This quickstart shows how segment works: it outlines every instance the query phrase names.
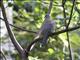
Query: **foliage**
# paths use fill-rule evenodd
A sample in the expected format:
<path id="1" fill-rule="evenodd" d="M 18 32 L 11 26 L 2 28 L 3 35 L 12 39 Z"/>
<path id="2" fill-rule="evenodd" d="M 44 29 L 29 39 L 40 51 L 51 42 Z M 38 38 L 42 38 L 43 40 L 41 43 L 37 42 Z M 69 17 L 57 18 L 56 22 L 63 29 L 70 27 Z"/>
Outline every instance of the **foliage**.
<path id="1" fill-rule="evenodd" d="M 23 28 L 24 29 L 35 31 L 37 32 L 40 28 L 43 21 L 44 21 L 44 17 L 48 10 L 49 2 L 49 0 L 44 1 L 42 0 L 22 0 L 24 1 L 20 0 L 15 0 L 11 7 L 13 7 L 13 21 L 15 26 L 18 26 Z M 55 36 L 49 38 L 49 40 L 48 44 L 44 47 L 40 47 L 38 43 L 36 45 L 34 49 L 30 52 L 30 57 L 29 55 L 30 60 L 32 59 L 33 60 L 62 60 L 66 59 L 64 60 L 69 60 L 68 42 L 67 41 L 66 33 L 65 33 Z M 62 3 L 61 1 L 63 0 L 54 0 L 52 9 L 51 14 L 52 19 L 56 22 L 56 31 L 61 31 L 59 30 L 65 29 L 65 26 L 63 14 L 63 9 L 61 5 Z M 21 45 L 25 48 L 32 42 L 36 34 L 31 33 L 24 31 L 18 30 L 20 29 L 13 28 L 13 30 L 18 41 Z M 71 43 L 72 49 L 73 49 L 74 57 L 75 60 L 78 60 L 78 56 L 80 56 L 80 52 L 79 54 L 78 51 L 80 47 L 80 31 L 78 28 L 78 30 L 70 32 L 69 31 L 69 35 Z M 77 0 L 76 0 L 75 7 L 74 6 L 73 16 L 69 27 L 72 27 L 80 25 L 80 2 Z M 68 22 L 69 19 L 72 6 L 72 1 L 67 0 L 66 3 L 65 7 L 66 11 L 67 18 L 66 18 Z M 25 5 L 26 2 L 29 5 Z M 19 58 L 15 56 L 15 57 L 19 59 Z"/>

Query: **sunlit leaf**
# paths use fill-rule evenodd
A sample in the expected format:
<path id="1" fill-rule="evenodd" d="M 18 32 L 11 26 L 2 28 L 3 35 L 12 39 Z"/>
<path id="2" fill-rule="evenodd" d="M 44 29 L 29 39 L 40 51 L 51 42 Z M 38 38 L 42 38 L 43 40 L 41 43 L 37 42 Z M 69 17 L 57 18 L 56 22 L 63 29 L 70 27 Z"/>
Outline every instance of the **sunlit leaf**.
<path id="1" fill-rule="evenodd" d="M 49 48 L 48 51 L 51 56 L 54 52 L 55 51 L 51 48 Z"/>

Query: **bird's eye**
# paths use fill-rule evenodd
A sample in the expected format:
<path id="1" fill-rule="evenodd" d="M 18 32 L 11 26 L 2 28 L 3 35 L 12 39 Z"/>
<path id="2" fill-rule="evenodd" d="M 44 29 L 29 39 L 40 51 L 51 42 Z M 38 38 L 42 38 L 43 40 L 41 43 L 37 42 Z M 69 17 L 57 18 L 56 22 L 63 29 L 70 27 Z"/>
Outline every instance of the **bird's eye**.
<path id="1" fill-rule="evenodd" d="M 45 17 L 46 18 L 50 17 L 49 14 L 46 14 Z"/>

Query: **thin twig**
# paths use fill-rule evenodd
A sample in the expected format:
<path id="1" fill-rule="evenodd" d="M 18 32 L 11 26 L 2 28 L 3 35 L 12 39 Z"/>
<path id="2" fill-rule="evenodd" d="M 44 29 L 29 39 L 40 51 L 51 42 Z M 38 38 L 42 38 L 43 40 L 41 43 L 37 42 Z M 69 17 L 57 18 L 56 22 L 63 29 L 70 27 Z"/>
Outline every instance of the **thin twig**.
<path id="1" fill-rule="evenodd" d="M 7 60 L 5 55 L 4 55 L 3 51 L 0 50 L 0 54 L 2 54 L 3 58 L 6 60 Z"/>
<path id="2" fill-rule="evenodd" d="M 45 15 L 49 15 L 51 12 L 53 1 L 54 0 L 50 0 L 50 3 L 47 14 Z"/>
<path id="3" fill-rule="evenodd" d="M 67 23 L 65 17 L 66 19 L 65 7 L 66 0 L 62 0 L 62 4 L 63 10 L 64 21 L 66 29 L 67 29 Z M 70 60 L 72 60 L 72 56 L 70 43 L 69 40 L 69 36 L 68 32 L 66 32 L 68 44 L 69 51 L 70 53 L 69 54 Z"/>
<path id="4" fill-rule="evenodd" d="M 33 31 L 21 28 L 21 27 L 13 25 L 9 23 L 10 26 L 14 27 L 19 30 L 25 31 L 31 33 L 35 33 L 37 32 Z M 1 17 L 0 19 L 4 21 L 3 17 L 2 19 Z"/>
<path id="5" fill-rule="evenodd" d="M 67 33 L 67 37 L 68 45 L 70 54 L 69 57 L 70 55 L 70 60 L 73 60 L 72 55 L 72 51 L 69 38 L 69 34 L 67 30 L 66 35 Z M 70 17 L 68 23 L 67 25 L 66 23 L 66 29 L 68 29 L 72 18 L 73 9 L 75 4 L 75 0 L 73 0 L 73 5 L 71 11 Z"/>
<path id="6" fill-rule="evenodd" d="M 73 6 L 72 7 L 70 16 L 67 26 L 69 26 L 72 18 L 72 15 L 75 3 L 75 0 L 73 0 Z"/>
<path id="7" fill-rule="evenodd" d="M 63 13 L 64 19 L 65 27 L 67 25 L 66 21 L 66 17 L 65 6 L 66 0 L 62 0 L 62 1 Z"/>

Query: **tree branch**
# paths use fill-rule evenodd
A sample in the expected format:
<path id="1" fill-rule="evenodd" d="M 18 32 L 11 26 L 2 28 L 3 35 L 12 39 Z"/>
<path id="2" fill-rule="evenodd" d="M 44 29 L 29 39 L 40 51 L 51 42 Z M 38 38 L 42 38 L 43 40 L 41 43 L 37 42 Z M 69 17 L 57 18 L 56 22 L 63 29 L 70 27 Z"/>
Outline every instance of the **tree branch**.
<path id="1" fill-rule="evenodd" d="M 58 35 L 59 34 L 64 33 L 68 31 L 68 32 L 73 31 L 80 28 L 80 26 L 75 26 L 77 27 L 71 27 L 73 28 L 66 29 L 56 32 L 52 33 L 50 36 Z"/>
<path id="2" fill-rule="evenodd" d="M 51 12 L 53 1 L 54 0 L 50 0 L 50 3 L 47 14 L 48 16 Z"/>
<path id="3" fill-rule="evenodd" d="M 62 0 L 62 3 L 63 11 L 64 23 L 67 30 L 67 26 L 66 17 L 65 6 L 66 0 Z M 71 60 L 72 60 L 72 56 L 70 44 L 69 40 L 69 36 L 68 32 L 66 32 L 68 44 L 68 48 L 70 53 L 69 52 L 70 57 L 69 55 L 70 59 Z"/>
<path id="4" fill-rule="evenodd" d="M 70 44 L 69 35 L 68 31 L 66 32 L 68 44 L 69 51 L 70 53 L 69 54 L 70 60 L 73 60 L 72 55 L 71 45 Z M 66 31 L 68 29 L 71 21 L 73 10 L 75 2 L 75 0 L 73 0 L 73 5 L 71 11 L 70 17 L 68 23 L 66 21 L 65 19 L 65 23 Z M 62 3 L 63 5 L 62 6 L 63 8 L 64 18 L 66 18 L 65 9 L 64 7 L 66 0 L 63 0 Z"/>
<path id="5" fill-rule="evenodd" d="M 11 27 L 10 29 L 9 23 L 7 19 L 5 9 L 3 4 L 3 0 L 0 1 L 2 12 L 4 19 L 5 24 L 10 38 L 15 47 L 20 54 L 22 53 L 23 49 L 19 43 L 17 41 L 13 33 Z"/>
<path id="6" fill-rule="evenodd" d="M 67 27 L 69 26 L 72 18 L 72 15 L 75 3 L 75 0 L 73 0 L 73 5 L 71 11 L 70 17 L 68 22 Z"/>
<path id="7" fill-rule="evenodd" d="M 63 13 L 64 18 L 65 28 L 67 24 L 66 21 L 66 17 L 65 6 L 66 0 L 62 0 L 62 1 Z"/>
<path id="8" fill-rule="evenodd" d="M 25 31 L 31 33 L 35 33 L 37 32 L 33 31 L 21 28 L 21 27 L 13 25 L 9 23 L 10 26 L 14 27 L 19 30 Z M 1 20 L 6 21 L 4 19 L 0 17 Z"/>
<path id="9" fill-rule="evenodd" d="M 3 52 L 3 51 L 0 50 L 0 57 L 2 54 L 2 57 L 6 60 L 7 60 Z"/>
<path id="10" fill-rule="evenodd" d="M 68 45 L 70 54 L 69 57 L 70 55 L 70 60 L 73 60 L 72 53 L 72 51 L 69 38 L 69 34 L 70 33 L 66 32 L 67 36 Z M 71 10 L 70 17 L 68 23 L 67 25 L 66 23 L 66 29 L 68 29 L 72 18 L 73 9 L 75 4 L 75 0 L 73 0 L 73 5 Z"/>

